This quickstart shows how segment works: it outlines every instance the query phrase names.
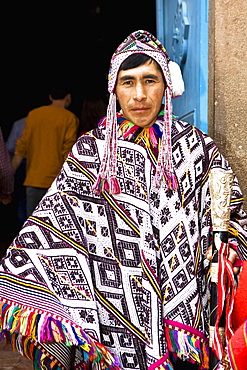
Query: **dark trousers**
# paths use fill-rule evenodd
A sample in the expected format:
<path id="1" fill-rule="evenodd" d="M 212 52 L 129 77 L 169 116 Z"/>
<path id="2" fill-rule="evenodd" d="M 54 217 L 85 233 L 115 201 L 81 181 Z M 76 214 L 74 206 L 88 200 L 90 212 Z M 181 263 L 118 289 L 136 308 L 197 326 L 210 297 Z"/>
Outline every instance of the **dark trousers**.
<path id="1" fill-rule="evenodd" d="M 26 206 L 27 216 L 28 217 L 32 214 L 34 210 L 39 203 L 40 201 L 46 193 L 48 189 L 44 188 L 33 187 L 31 186 L 26 186 L 26 198 L 27 202 Z"/>

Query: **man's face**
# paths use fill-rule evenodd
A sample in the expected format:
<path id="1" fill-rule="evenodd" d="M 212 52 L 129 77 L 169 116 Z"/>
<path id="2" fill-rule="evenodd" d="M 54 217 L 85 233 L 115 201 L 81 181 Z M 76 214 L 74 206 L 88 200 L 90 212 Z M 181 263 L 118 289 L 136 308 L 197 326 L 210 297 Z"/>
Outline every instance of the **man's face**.
<path id="1" fill-rule="evenodd" d="M 156 63 L 148 61 L 147 63 L 135 68 L 126 70 L 121 70 L 118 75 L 116 86 L 116 95 L 125 118 L 136 125 L 143 127 L 149 127 L 153 125 L 160 110 L 164 94 L 165 86 L 162 73 L 157 67 Z"/>

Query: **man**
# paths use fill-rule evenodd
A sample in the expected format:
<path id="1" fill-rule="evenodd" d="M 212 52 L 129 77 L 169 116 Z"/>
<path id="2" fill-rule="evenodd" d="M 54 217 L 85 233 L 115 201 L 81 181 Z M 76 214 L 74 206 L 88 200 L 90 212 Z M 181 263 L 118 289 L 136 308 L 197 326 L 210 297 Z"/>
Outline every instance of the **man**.
<path id="1" fill-rule="evenodd" d="M 12 202 L 12 196 L 14 189 L 14 174 L 13 169 L 11 163 L 10 157 L 6 148 L 6 146 L 3 137 L 1 127 L 0 130 L 0 203 L 6 205 Z"/>
<path id="2" fill-rule="evenodd" d="M 26 157 L 26 175 L 24 183 L 26 189 L 27 207 L 26 205 L 27 217 L 31 214 L 52 183 L 61 168 L 64 161 L 76 140 L 79 126 L 79 120 L 74 114 L 67 109 L 71 103 L 71 95 L 69 89 L 65 86 L 52 86 L 49 97 L 52 104 L 40 107 L 30 111 L 26 118 L 25 125 L 22 135 L 17 141 L 12 162 L 15 172 L 20 165 L 24 157 Z"/>
<path id="3" fill-rule="evenodd" d="M 212 139 L 191 125 L 173 118 L 171 98 L 183 93 L 183 83 L 179 69 L 170 61 L 164 48 L 154 36 L 145 31 L 133 32 L 119 47 L 111 59 L 108 88 L 110 96 L 107 114 L 99 128 L 79 137 L 58 176 L 9 249 L 9 254 L 2 261 L 0 276 L 0 299 L 3 303 L 1 316 L 4 321 L 3 332 L 15 331 L 12 342 L 17 344 L 24 355 L 32 358 L 36 368 L 85 369 L 91 366 L 107 369 L 209 369 L 209 355 L 209 261 L 211 220 L 208 175 L 211 168 L 230 169 L 229 164 L 221 155 Z M 246 215 L 242 209 L 242 198 L 236 178 L 232 193 L 231 210 L 234 215 L 231 227 L 238 253 L 232 252 L 229 257 L 247 259 Z M 116 114 L 116 104 L 122 109 Z"/>

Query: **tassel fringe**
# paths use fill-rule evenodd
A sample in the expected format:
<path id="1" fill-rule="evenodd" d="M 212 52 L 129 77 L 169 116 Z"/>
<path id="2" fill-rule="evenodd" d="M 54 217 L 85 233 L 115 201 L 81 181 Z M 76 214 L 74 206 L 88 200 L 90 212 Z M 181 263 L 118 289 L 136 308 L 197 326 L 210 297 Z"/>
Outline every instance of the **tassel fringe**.
<path id="1" fill-rule="evenodd" d="M 148 370 L 174 370 L 174 368 L 167 354 L 167 355 L 161 358 L 157 361 L 149 366 Z"/>
<path id="2" fill-rule="evenodd" d="M 186 332 L 185 330 L 181 330 L 177 328 L 172 327 L 169 325 L 165 326 L 165 334 L 168 346 L 168 350 L 173 353 L 177 355 L 177 357 L 184 361 L 186 361 L 200 365 L 199 369 L 204 370 L 209 369 L 209 348 L 203 339 Z"/>
<path id="3" fill-rule="evenodd" d="M 121 191 L 120 185 L 118 179 L 115 177 L 111 177 L 110 180 L 110 185 L 109 190 L 110 194 L 120 194 L 121 192 Z"/>
<path id="4" fill-rule="evenodd" d="M 73 325 L 69 322 L 55 318 L 39 312 L 34 312 L 25 307 L 23 308 L 2 302 L 0 305 L 0 340 L 12 335 L 12 347 L 20 352 L 26 357 L 35 361 L 35 365 L 39 364 L 40 368 L 42 363 L 46 363 L 47 370 L 53 369 L 56 364 L 52 361 L 41 351 L 37 351 L 37 347 L 32 343 L 63 342 L 68 346 L 77 345 L 83 350 L 84 358 L 88 363 L 99 364 L 104 370 L 120 370 L 118 362 L 102 344 L 97 342 L 84 332 L 80 327 Z"/>
<path id="5" fill-rule="evenodd" d="M 105 178 L 101 178 L 103 177 L 99 175 L 97 179 L 92 188 L 95 193 L 98 194 L 103 193 L 101 192 L 106 191 L 110 193 L 111 194 L 120 194 L 121 192 L 121 190 L 119 182 L 117 178 L 112 176 L 112 178 L 111 176 L 108 183 L 108 180 Z"/>
<path id="6" fill-rule="evenodd" d="M 158 188 L 161 186 L 162 180 L 166 181 L 168 191 L 169 190 L 174 190 L 178 188 L 176 177 L 173 170 L 172 155 L 171 137 L 172 115 L 171 90 L 166 89 L 165 95 L 164 118 L 163 133 L 159 150 L 158 159 L 156 169 L 155 177 L 154 179 L 156 187 Z"/>

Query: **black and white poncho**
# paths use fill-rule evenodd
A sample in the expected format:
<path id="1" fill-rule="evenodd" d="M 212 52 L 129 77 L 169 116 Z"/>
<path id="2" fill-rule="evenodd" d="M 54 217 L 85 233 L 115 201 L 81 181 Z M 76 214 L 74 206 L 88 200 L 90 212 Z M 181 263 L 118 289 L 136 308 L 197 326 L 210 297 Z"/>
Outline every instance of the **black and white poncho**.
<path id="1" fill-rule="evenodd" d="M 86 369 L 91 361 L 97 367 L 108 369 L 116 368 L 141 370 L 158 368 L 173 369 L 170 360 L 171 352 L 183 360 L 199 363 L 201 369 L 208 369 L 209 264 L 204 255 L 210 243 L 209 231 L 211 227 L 210 202 L 208 175 L 211 168 L 218 167 L 226 171 L 230 167 L 211 138 L 189 124 L 174 120 L 172 127 L 172 141 L 173 165 L 179 186 L 178 190 L 167 191 L 165 184 L 156 189 L 153 181 L 156 159 L 154 152 L 141 140 L 138 144 L 118 137 L 118 178 L 123 192 L 114 196 L 106 192 L 98 195 L 91 191 L 97 175 L 104 146 L 104 125 L 79 137 L 52 186 L 14 240 L 0 266 L 0 293 L 2 329 L 2 337 L 10 336 L 13 346 L 26 356 L 33 359 L 35 369 L 44 368 L 69 370 L 72 354 L 71 347 L 75 350 L 75 369 Z M 247 259 L 247 245 L 246 216 L 242 209 L 242 197 L 236 178 L 233 185 L 231 208 L 232 218 L 230 228 L 238 245 L 240 259 Z"/>

